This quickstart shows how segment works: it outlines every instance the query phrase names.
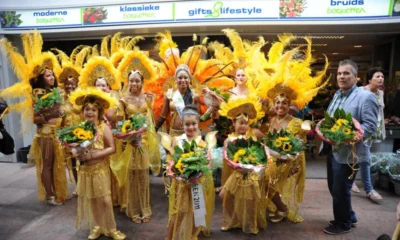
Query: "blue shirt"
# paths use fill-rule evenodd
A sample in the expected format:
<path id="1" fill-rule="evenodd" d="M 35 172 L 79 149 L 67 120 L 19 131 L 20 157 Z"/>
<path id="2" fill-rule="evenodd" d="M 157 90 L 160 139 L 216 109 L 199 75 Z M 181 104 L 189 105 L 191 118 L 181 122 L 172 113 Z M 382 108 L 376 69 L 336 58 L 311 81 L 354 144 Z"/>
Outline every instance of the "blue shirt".
<path id="1" fill-rule="evenodd" d="M 336 92 L 333 99 L 330 104 L 328 108 L 328 113 L 331 115 L 333 115 L 337 108 L 338 109 L 339 109 L 343 107 L 343 104 L 346 100 L 357 87 L 356 83 L 352 88 L 345 92 L 345 93 L 340 89 Z"/>

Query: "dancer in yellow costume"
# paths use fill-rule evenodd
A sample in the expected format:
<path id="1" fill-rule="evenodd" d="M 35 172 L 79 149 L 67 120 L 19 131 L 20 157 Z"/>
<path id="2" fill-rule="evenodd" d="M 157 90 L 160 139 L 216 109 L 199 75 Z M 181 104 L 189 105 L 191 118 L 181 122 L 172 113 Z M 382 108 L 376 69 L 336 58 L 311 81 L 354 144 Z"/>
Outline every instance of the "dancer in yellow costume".
<path id="1" fill-rule="evenodd" d="M 22 132 L 25 133 L 32 129 L 32 122 L 37 125 L 36 133 L 29 154 L 29 161 L 35 162 L 38 182 L 38 194 L 39 200 L 45 201 L 50 205 L 60 205 L 67 200 L 68 192 L 65 170 L 65 163 L 61 148 L 56 139 L 55 130 L 60 127 L 63 113 L 61 108 L 55 106 L 49 109 L 44 109 L 34 114 L 33 108 L 37 99 L 43 97 L 46 93 L 46 89 L 53 89 L 57 88 L 57 81 L 54 73 L 60 67 L 55 56 L 50 52 L 46 52 L 42 53 L 43 40 L 39 32 L 35 32 L 22 35 L 22 41 L 25 57 L 21 56 L 6 38 L 1 41 L 1 45 L 7 54 L 11 65 L 21 82 L 1 91 L 1 97 L 22 97 L 26 99 L 23 102 L 10 106 L 10 109 L 22 113 Z"/>
<path id="2" fill-rule="evenodd" d="M 283 52 L 284 48 L 294 37 L 291 35 L 280 36 L 280 42 L 276 43 L 272 46 L 268 55 L 269 59 L 268 63 L 265 65 L 265 69 L 269 74 L 265 81 L 260 84 L 257 90 L 261 96 L 268 98 L 273 104 L 277 115 L 270 120 L 269 125 L 269 131 L 284 129 L 304 140 L 304 144 L 306 144 L 305 133 L 306 129 L 302 129 L 302 120 L 293 117 L 288 114 L 290 105 L 294 104 L 300 109 L 304 108 L 307 103 L 317 94 L 320 88 L 324 86 L 322 82 L 328 66 L 328 60 L 324 69 L 312 77 L 310 66 L 312 62 L 311 49 L 311 39 L 305 38 L 308 46 L 304 52 L 297 48 Z M 269 176 L 268 194 L 275 206 L 276 212 L 271 214 L 271 221 L 275 223 L 282 221 L 285 217 L 294 222 L 301 222 L 304 220 L 297 214 L 299 205 L 303 201 L 305 181 L 305 173 L 306 169 L 304 151 L 296 159 L 291 161 L 282 159 L 279 155 L 274 157 L 274 163 L 269 168 Z"/>
<path id="3" fill-rule="evenodd" d="M 215 58 L 227 65 L 226 70 L 235 79 L 235 86 L 229 91 L 231 94 L 229 100 L 233 100 L 239 98 L 246 98 L 252 91 L 253 93 L 258 82 L 262 80 L 262 76 L 265 75 L 263 70 L 261 67 L 263 62 L 263 58 L 260 50 L 265 44 L 264 38 L 260 37 L 258 42 L 251 43 L 243 40 L 235 30 L 231 29 L 223 29 L 223 31 L 229 39 L 232 45 L 233 51 L 229 48 L 218 42 L 214 42 L 210 43 L 209 47 L 213 52 Z M 221 180 L 221 186 L 223 186 L 233 171 L 223 160 L 223 164 Z M 232 133 L 229 138 L 231 139 L 235 137 L 234 133 Z M 251 132 L 246 134 L 249 138 Z M 218 188 L 219 191 L 222 188 Z"/>
<path id="4" fill-rule="evenodd" d="M 223 225 L 220 231 L 228 231 L 232 229 L 241 228 L 243 232 L 255 234 L 259 233 L 259 228 L 265 228 L 267 224 L 266 219 L 266 204 L 264 199 L 265 195 L 264 190 L 264 176 L 251 172 L 245 172 L 238 170 L 234 170 L 227 180 L 222 190 L 219 195 L 223 202 Z M 233 124 L 235 131 L 226 141 L 226 143 L 239 137 L 250 137 L 255 140 L 257 139 L 252 133 L 250 125 L 264 116 L 261 104 L 257 96 L 250 96 L 246 98 L 237 98 L 221 105 L 220 115 L 228 117 L 233 120 Z"/>
<path id="5" fill-rule="evenodd" d="M 107 124 L 103 122 L 103 115 L 107 110 L 116 106 L 116 101 L 110 96 L 99 89 L 91 88 L 79 89 L 73 92 L 69 98 L 74 107 L 81 110 L 85 120 L 95 124 L 97 132 L 97 138 L 91 146 L 83 151 L 77 158 L 84 162 L 79 171 L 77 191 L 78 193 L 77 226 L 84 226 L 88 225 L 91 230 L 91 232 L 87 239 L 98 239 L 102 233 L 114 239 L 126 239 L 124 234 L 116 230 L 116 225 L 115 221 L 111 196 L 110 175 L 109 163 L 107 157 L 115 153 L 115 146 L 113 136 L 111 130 Z"/>
<path id="6" fill-rule="evenodd" d="M 150 61 L 144 53 L 136 48 L 132 51 L 127 51 L 120 64 L 118 70 L 118 74 L 121 79 L 125 79 L 126 84 L 123 93 L 123 95 L 119 102 L 119 112 L 123 114 L 119 120 L 127 119 L 134 114 L 138 114 L 146 115 L 148 125 L 145 132 L 142 136 L 140 142 L 133 142 L 127 143 L 126 147 L 118 162 L 111 162 L 111 167 L 116 175 L 121 186 L 126 186 L 127 192 L 127 206 L 125 211 L 128 217 L 132 219 L 134 223 L 149 222 L 152 214 L 150 203 L 150 188 L 149 167 L 151 167 L 152 173 L 156 175 L 160 174 L 161 162 L 157 138 L 154 126 L 154 120 L 152 108 L 153 100 L 153 94 L 150 92 L 144 92 L 143 89 L 147 81 L 151 81 L 156 78 L 155 70 L 152 66 Z"/>
<path id="7" fill-rule="evenodd" d="M 206 226 L 202 226 L 196 227 L 195 224 L 192 195 L 192 184 L 190 183 L 173 179 L 170 187 L 169 204 L 169 210 L 168 233 L 167 239 L 172 240 L 189 239 L 194 240 L 196 239 L 201 230 L 205 236 L 210 236 L 211 224 L 211 219 L 214 211 L 215 203 L 215 193 L 213 179 L 211 173 L 210 173 L 200 178 L 200 182 L 203 187 L 204 198 L 206 210 L 206 217 L 205 215 Z M 210 133 L 205 139 L 209 139 L 207 143 L 203 141 L 198 133 L 199 116 L 198 111 L 194 105 L 187 105 L 182 112 L 182 116 L 183 126 L 185 133 L 179 136 L 175 136 L 172 142 L 172 146 L 163 145 L 168 150 L 173 153 L 173 147 L 177 145 L 182 148 L 185 141 L 196 141 L 198 147 L 205 148 L 209 145 L 209 150 L 216 145 L 215 133 Z M 211 168 L 211 161 L 209 165 Z"/>
<path id="8" fill-rule="evenodd" d="M 108 58 L 100 56 L 92 56 L 85 65 L 85 66 L 82 70 L 81 75 L 79 78 L 79 87 L 84 88 L 91 87 L 95 86 L 112 97 L 117 101 L 118 101 L 120 97 L 118 92 L 121 86 L 120 80 L 117 76 L 117 72 L 112 62 Z M 124 190 L 119 187 L 117 178 L 113 172 L 110 172 L 111 176 L 111 189 L 112 193 L 113 205 L 116 206 L 121 205 L 121 207 L 125 207 L 126 201 L 126 196 L 124 196 Z M 103 119 L 108 123 L 111 128 L 115 126 L 118 109 L 119 108 L 115 107 L 106 113 Z M 122 152 L 122 141 L 116 141 L 116 153 L 110 156 L 109 161 L 118 161 L 118 157 Z"/>
<path id="9" fill-rule="evenodd" d="M 58 54 L 57 56 L 61 63 L 61 67 L 56 74 L 60 86 L 64 91 L 64 100 L 63 107 L 64 115 L 61 127 L 67 127 L 77 125 L 82 121 L 81 113 L 78 109 L 74 109 L 72 104 L 68 100 L 69 95 L 78 87 L 78 81 L 82 68 L 85 58 L 89 52 L 90 48 L 87 47 L 82 49 L 74 49 L 70 57 L 69 57 L 62 51 L 58 49 L 54 49 Z M 71 180 L 71 171 L 76 184 L 78 180 L 77 177 L 77 160 L 73 157 L 69 151 L 64 151 L 67 166 L 70 171 L 70 182 Z M 72 194 L 73 198 L 78 196 L 75 190 Z"/>

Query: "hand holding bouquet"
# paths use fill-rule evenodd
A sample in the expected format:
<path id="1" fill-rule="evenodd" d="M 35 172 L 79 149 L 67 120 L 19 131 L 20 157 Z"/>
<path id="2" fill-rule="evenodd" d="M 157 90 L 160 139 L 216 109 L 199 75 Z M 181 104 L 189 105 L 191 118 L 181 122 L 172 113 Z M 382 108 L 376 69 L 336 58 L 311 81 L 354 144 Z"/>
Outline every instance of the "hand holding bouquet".
<path id="1" fill-rule="evenodd" d="M 97 138 L 97 131 L 94 124 L 88 121 L 82 122 L 78 125 L 56 130 L 58 140 L 65 146 L 70 148 L 73 156 L 76 156 L 81 154 L 85 148 L 87 148 L 95 142 Z"/>
<path id="2" fill-rule="evenodd" d="M 122 140 L 133 144 L 138 146 L 140 145 L 142 133 L 146 131 L 147 125 L 147 121 L 146 116 L 143 115 L 139 113 L 130 116 L 127 120 L 123 121 L 119 121 L 117 124 L 117 129 L 113 129 L 112 131 L 115 137 Z"/>
<path id="3" fill-rule="evenodd" d="M 208 158 L 205 150 L 205 146 L 203 146 L 203 142 L 200 142 L 198 146 L 195 141 L 190 142 L 185 141 L 182 148 L 175 146 L 175 154 L 172 155 L 173 160 L 169 164 L 168 171 L 168 175 L 173 177 L 178 180 L 185 181 L 193 183 L 197 183 L 203 175 L 209 173 L 208 162 Z"/>
<path id="4" fill-rule="evenodd" d="M 243 171 L 250 172 L 255 172 L 258 174 L 262 174 L 267 165 L 268 156 L 266 146 L 262 145 L 260 141 L 255 141 L 251 138 L 248 139 L 241 138 L 231 141 L 228 142 L 227 147 L 224 151 L 224 157 L 230 167 Z"/>
<path id="5" fill-rule="evenodd" d="M 270 154 L 278 159 L 287 160 L 285 159 L 295 160 L 300 152 L 304 150 L 304 142 L 300 139 L 288 131 L 283 129 L 279 131 L 275 130 L 268 133 L 268 138 L 263 140 L 270 151 Z"/>
<path id="6" fill-rule="evenodd" d="M 321 137 L 321 139 L 333 145 L 338 149 L 347 144 L 352 144 L 362 139 L 363 131 L 359 122 L 352 117 L 351 113 L 347 113 L 342 109 L 337 109 L 332 118 L 326 111 L 324 120 L 323 118 L 317 125 L 316 130 L 317 134 Z"/>

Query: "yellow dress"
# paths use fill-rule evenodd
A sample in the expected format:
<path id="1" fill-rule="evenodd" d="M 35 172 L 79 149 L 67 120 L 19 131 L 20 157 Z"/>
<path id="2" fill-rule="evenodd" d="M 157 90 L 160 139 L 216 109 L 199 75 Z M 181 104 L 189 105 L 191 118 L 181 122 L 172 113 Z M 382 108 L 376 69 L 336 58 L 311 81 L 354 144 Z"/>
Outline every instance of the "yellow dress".
<path id="1" fill-rule="evenodd" d="M 125 120 L 134 114 L 139 113 L 147 116 L 149 125 L 146 131 L 142 136 L 141 145 L 140 147 L 132 146 L 131 144 L 127 144 L 125 149 L 120 158 L 120 163 L 112 163 L 112 168 L 115 172 L 121 185 L 126 187 L 127 197 L 127 202 L 126 213 L 128 217 L 132 219 L 149 218 L 152 214 L 150 203 L 150 190 L 149 167 L 151 167 L 152 171 L 157 174 L 160 170 L 161 166 L 161 160 L 158 147 L 157 136 L 155 132 L 153 116 L 151 108 L 151 103 L 143 103 L 139 108 L 122 100 L 120 100 L 120 108 L 125 114 Z M 127 174 L 119 174 L 118 170 L 125 171 L 126 168 Z"/>
<path id="2" fill-rule="evenodd" d="M 170 189 L 169 202 L 169 217 L 168 226 L 173 225 L 173 229 L 172 240 L 180 240 L 185 239 L 192 240 L 196 240 L 201 230 L 205 236 L 210 236 L 211 226 L 211 220 L 215 206 L 215 193 L 214 184 L 211 172 L 203 176 L 201 182 L 203 189 L 206 211 L 206 227 L 195 227 L 193 206 L 192 193 L 192 184 L 187 182 L 179 181 L 173 178 Z M 185 134 L 174 138 L 178 142 L 182 137 L 187 139 Z M 197 143 L 203 142 L 205 145 L 205 142 L 201 140 L 200 136 L 195 139 Z"/>
<path id="3" fill-rule="evenodd" d="M 78 179 L 79 179 L 77 187 L 78 199 L 77 216 L 76 223 L 77 227 L 93 229 L 95 226 L 99 226 L 103 234 L 107 234 L 116 229 L 116 225 L 111 197 L 110 172 L 109 163 L 106 159 L 101 162 L 90 166 L 84 164 L 80 167 Z M 98 127 L 98 139 L 92 146 L 93 149 L 104 149 L 104 131 L 105 123 L 101 123 Z"/>
<path id="4" fill-rule="evenodd" d="M 228 230 L 231 229 L 241 228 L 243 232 L 255 234 L 259 233 L 259 228 L 266 228 L 267 224 L 266 217 L 266 207 L 267 205 L 264 199 L 265 196 L 264 175 L 258 175 L 254 172 L 245 174 L 238 170 L 233 170 L 231 174 L 224 185 L 225 194 L 223 201 L 223 227 Z M 254 136 L 253 139 L 257 139 Z"/>
<path id="5" fill-rule="evenodd" d="M 276 191 L 280 193 L 282 201 L 287 207 L 289 211 L 288 215 L 288 219 L 294 222 L 302 222 L 303 220 L 297 213 L 300 204 L 303 200 L 305 188 L 305 176 L 306 172 L 305 155 L 302 151 L 296 161 L 281 161 L 274 159 L 273 164 L 270 165 L 268 169 L 269 173 L 268 175 L 271 179 L 271 188 L 267 191 Z M 299 137 L 306 142 L 306 137 L 305 132 L 301 128 L 302 120 L 294 117 L 289 123 L 286 129 L 288 131 Z M 276 209 L 273 205 L 272 210 Z M 271 197 L 273 194 L 269 193 Z"/>
<path id="6" fill-rule="evenodd" d="M 38 188 L 38 198 L 42 201 L 46 200 L 46 192 L 44 186 L 42 182 L 42 176 L 43 163 L 44 159 L 54 158 L 53 173 L 53 189 L 57 202 L 65 202 L 68 197 L 68 190 L 66 174 L 65 169 L 65 160 L 62 148 L 56 139 L 55 130 L 60 128 L 62 119 L 60 117 L 55 125 L 45 124 L 38 126 L 28 156 L 30 163 L 35 163 L 36 167 L 36 171 Z"/>
<path id="7" fill-rule="evenodd" d="M 224 186 L 229 177 L 234 171 L 226 162 L 227 161 L 223 161 L 223 165 L 221 177 L 221 186 Z M 232 133 L 227 136 L 228 141 L 232 141 L 240 137 L 248 138 L 251 137 L 255 137 L 254 133 L 253 133 L 252 129 L 249 129 L 243 137 L 243 135 L 239 135 L 235 133 Z"/>
<path id="8" fill-rule="evenodd" d="M 64 110 L 64 115 L 63 120 L 61 126 L 63 128 L 77 125 L 83 121 L 81 112 L 78 110 L 73 108 L 72 104 L 68 102 L 64 102 L 62 106 L 63 112 Z M 64 156 L 66 163 L 66 165 L 69 171 L 69 174 L 70 182 L 72 182 L 72 161 L 76 161 L 75 160 L 72 156 L 70 151 L 64 149 L 63 154 L 64 152 Z"/>

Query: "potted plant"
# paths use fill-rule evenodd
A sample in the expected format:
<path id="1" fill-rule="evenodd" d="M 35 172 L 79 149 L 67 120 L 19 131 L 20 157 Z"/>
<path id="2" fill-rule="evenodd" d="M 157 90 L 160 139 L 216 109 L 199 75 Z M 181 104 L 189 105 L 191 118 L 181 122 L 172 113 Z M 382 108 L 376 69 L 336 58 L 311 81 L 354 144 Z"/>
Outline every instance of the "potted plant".
<path id="1" fill-rule="evenodd" d="M 398 195 L 400 195 L 400 162 L 395 162 L 393 163 L 392 163 L 388 170 L 389 175 L 392 183 L 393 183 L 395 189 L 395 193 Z"/>
<path id="2" fill-rule="evenodd" d="M 371 182 L 373 186 L 376 186 L 378 182 L 379 178 L 379 167 L 381 158 L 379 157 L 375 154 L 371 154 L 371 165 L 370 170 Z"/>

